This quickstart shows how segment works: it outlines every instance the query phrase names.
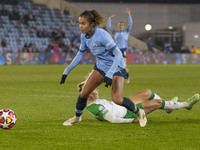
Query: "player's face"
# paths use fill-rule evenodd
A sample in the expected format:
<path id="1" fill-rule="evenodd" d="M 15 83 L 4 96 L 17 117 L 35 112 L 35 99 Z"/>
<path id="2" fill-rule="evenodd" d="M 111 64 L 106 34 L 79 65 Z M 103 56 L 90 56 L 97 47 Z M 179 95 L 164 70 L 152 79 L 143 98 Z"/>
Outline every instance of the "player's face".
<path id="1" fill-rule="evenodd" d="M 119 24 L 118 22 L 118 27 L 119 31 L 124 31 L 125 27 L 125 24 L 121 22 Z"/>
<path id="2" fill-rule="evenodd" d="M 93 31 L 93 23 L 88 22 L 86 17 L 82 17 L 84 16 L 80 17 L 79 18 L 79 27 L 82 33 L 87 33 L 88 35 L 92 35 Z"/>

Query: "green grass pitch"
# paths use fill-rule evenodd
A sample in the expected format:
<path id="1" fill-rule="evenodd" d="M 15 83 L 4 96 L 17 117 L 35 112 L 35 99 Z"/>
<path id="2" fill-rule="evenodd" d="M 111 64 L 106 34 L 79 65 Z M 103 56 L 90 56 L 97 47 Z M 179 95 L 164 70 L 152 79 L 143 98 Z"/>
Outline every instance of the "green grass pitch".
<path id="1" fill-rule="evenodd" d="M 93 65 L 80 65 L 70 72 L 64 85 L 59 84 L 63 72 L 66 66 L 62 65 L 55 65 L 25 66 L 0 66 L 0 109 L 7 108 L 14 110 L 18 119 L 16 124 L 12 129 L 8 130 L 0 129 L 0 149 L 5 150 L 58 150 L 107 149 L 111 150 L 118 149 L 137 149 L 167 150 L 171 149 L 175 150 L 179 149 L 184 150 L 200 150 L 200 103 L 198 102 L 190 111 L 185 109 L 177 110 L 168 115 L 164 110 L 159 110 L 147 115 L 148 122 L 146 128 L 141 128 L 138 123 L 132 124 L 113 124 L 106 122 L 101 122 L 95 119 L 85 110 L 82 116 L 82 122 L 68 127 L 62 126 L 63 122 L 74 115 L 76 101 L 79 94 L 76 89 L 76 85 L 80 82 L 84 80 L 88 72 L 92 70 Z M 200 93 L 200 65 L 127 65 L 130 71 L 131 83 L 125 84 L 124 91 L 124 96 L 128 96 L 134 92 L 144 89 L 149 88 L 166 100 L 170 100 L 174 96 L 178 96 L 180 101 L 184 101 L 196 93 Z M 100 98 L 111 99 L 111 87 L 107 88 L 102 85 L 99 87 L 100 93 Z"/>

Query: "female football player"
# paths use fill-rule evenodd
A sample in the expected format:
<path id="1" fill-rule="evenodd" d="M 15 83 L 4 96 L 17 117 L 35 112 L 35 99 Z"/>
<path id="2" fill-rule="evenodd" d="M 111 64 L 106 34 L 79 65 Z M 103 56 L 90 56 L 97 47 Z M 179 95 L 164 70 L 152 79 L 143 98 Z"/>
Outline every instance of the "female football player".
<path id="1" fill-rule="evenodd" d="M 102 121 L 107 121 L 113 123 L 127 123 L 138 122 L 136 114 L 126 109 L 125 107 L 117 105 L 111 101 L 110 101 L 103 99 L 99 99 L 99 95 L 98 92 L 99 92 L 96 88 L 88 97 L 86 109 L 96 118 Z M 128 97 L 135 103 L 136 105 L 142 109 L 144 109 L 145 113 L 148 114 L 158 109 L 163 109 L 167 111 L 172 110 L 183 108 L 185 108 L 189 110 L 192 109 L 193 105 L 199 100 L 199 94 L 196 94 L 184 102 L 177 102 L 178 98 L 174 97 L 171 101 L 165 101 L 160 98 L 161 97 L 154 93 L 149 89 L 147 89 L 135 93 Z M 83 83 L 78 84 L 77 88 L 80 92 L 85 82 L 81 82 Z M 65 125 L 65 123 L 62 124 Z"/>
<path id="2" fill-rule="evenodd" d="M 105 81 L 105 86 L 107 87 L 112 85 L 112 101 L 117 104 L 125 107 L 129 110 L 133 112 L 138 115 L 139 122 L 142 127 L 146 126 L 146 119 L 145 115 L 144 110 L 140 109 L 131 101 L 127 98 L 123 96 L 124 78 L 126 77 L 126 73 L 125 68 L 126 66 L 121 53 L 119 49 L 116 45 L 110 34 L 103 29 L 96 27 L 102 23 L 103 23 L 104 17 L 99 14 L 96 10 L 89 11 L 85 10 L 79 17 L 79 21 L 80 25 L 79 26 L 82 33 L 81 36 L 81 44 L 78 53 L 68 67 L 64 71 L 61 79 L 60 84 L 64 84 L 65 80 L 69 73 L 73 68 L 77 66 L 82 59 L 87 49 L 89 49 L 94 56 L 96 56 L 96 63 L 93 70 L 90 75 L 89 75 L 77 100 L 75 112 L 76 115 L 72 118 L 66 121 L 65 125 L 66 124 L 72 125 L 72 124 L 80 121 L 81 119 L 82 112 L 86 105 L 89 94 L 101 84 Z"/>
<path id="3" fill-rule="evenodd" d="M 130 9 L 126 8 L 126 13 L 128 14 L 128 18 L 129 22 L 128 21 L 128 26 L 129 27 L 125 28 L 125 23 L 121 21 L 121 22 L 118 23 L 118 31 L 113 29 L 111 23 L 112 18 L 116 16 L 114 14 L 109 17 L 107 25 L 108 30 L 113 34 L 114 34 L 114 37 L 116 44 L 121 51 L 124 59 L 125 63 L 127 62 L 126 57 L 126 52 L 128 47 L 127 40 L 128 42 L 128 37 L 130 33 L 132 26 L 133 23 L 131 15 Z M 129 71 L 127 67 L 126 70 L 127 74 L 127 78 L 126 82 L 129 83 L 130 81 L 129 75 Z"/>

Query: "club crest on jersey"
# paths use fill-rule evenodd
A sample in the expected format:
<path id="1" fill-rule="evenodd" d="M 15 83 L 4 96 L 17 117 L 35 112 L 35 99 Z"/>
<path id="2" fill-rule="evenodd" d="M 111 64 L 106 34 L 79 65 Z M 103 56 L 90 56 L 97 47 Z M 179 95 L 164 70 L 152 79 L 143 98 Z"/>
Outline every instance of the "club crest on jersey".
<path id="1" fill-rule="evenodd" d="M 93 43 L 93 47 L 97 47 L 97 44 L 95 43 Z"/>
<path id="2" fill-rule="evenodd" d="M 99 106 L 98 110 L 99 108 L 99 111 L 101 111 L 105 108 L 103 106 Z"/>

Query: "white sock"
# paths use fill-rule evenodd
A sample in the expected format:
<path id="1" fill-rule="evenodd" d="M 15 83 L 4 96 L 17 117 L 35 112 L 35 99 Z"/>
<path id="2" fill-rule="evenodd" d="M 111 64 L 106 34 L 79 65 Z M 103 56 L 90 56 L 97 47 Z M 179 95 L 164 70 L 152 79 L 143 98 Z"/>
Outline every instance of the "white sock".
<path id="1" fill-rule="evenodd" d="M 158 99 L 162 100 L 162 98 L 158 95 L 155 93 L 154 92 L 155 95 L 153 99 Z"/>
<path id="2" fill-rule="evenodd" d="M 173 110 L 183 108 L 188 107 L 188 102 L 177 102 L 169 101 L 165 101 L 165 105 L 163 109 L 168 110 L 169 109 Z"/>

